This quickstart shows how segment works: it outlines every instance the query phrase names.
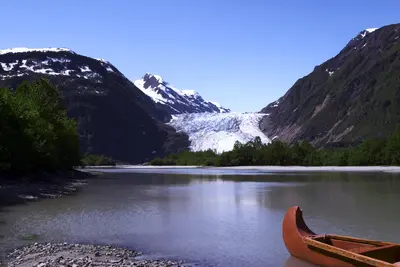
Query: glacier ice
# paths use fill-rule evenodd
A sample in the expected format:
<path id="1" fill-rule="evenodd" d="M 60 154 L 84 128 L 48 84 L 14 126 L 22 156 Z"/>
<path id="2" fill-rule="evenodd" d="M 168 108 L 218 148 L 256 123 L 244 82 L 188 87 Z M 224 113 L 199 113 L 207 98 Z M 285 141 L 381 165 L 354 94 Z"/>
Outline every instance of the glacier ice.
<path id="1" fill-rule="evenodd" d="M 230 113 L 198 113 L 174 115 L 172 119 L 168 124 L 175 128 L 178 131 L 185 132 L 189 137 L 191 143 L 190 150 L 195 151 L 199 151 L 211 149 L 215 150 L 219 153 L 226 151 L 232 150 L 236 141 L 243 143 L 253 140 L 256 136 L 260 136 L 262 143 L 270 143 L 271 141 L 259 128 L 259 121 L 267 114 L 255 113 L 242 113 L 232 112 Z"/>

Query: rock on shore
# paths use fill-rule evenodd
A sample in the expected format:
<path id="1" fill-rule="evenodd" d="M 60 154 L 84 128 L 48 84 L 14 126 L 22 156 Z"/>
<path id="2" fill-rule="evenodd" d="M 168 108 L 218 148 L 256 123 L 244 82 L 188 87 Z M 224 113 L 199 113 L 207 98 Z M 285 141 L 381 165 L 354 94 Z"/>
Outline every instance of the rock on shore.
<path id="1" fill-rule="evenodd" d="M 169 267 L 184 266 L 182 262 L 175 262 L 167 260 L 149 260 L 136 258 L 141 254 L 128 249 L 109 246 L 89 245 L 61 243 L 54 243 L 40 244 L 36 243 L 22 248 L 16 249 L 7 256 L 8 266 L 13 267 L 80 267 L 96 266 L 113 267 L 143 266 L 156 267 Z"/>

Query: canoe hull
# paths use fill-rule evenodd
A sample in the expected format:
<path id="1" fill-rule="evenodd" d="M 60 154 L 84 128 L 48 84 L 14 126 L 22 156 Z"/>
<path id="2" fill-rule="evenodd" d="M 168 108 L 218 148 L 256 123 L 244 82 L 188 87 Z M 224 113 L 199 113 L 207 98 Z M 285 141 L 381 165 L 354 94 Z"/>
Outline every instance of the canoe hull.
<path id="1" fill-rule="evenodd" d="M 287 249 L 292 256 L 317 265 L 331 267 L 350 267 L 354 265 L 345 261 L 325 255 L 321 253 L 314 251 L 307 246 L 303 241 L 303 237 L 311 237 L 317 235 L 310 230 L 303 220 L 302 213 L 301 209 L 297 206 L 289 208 L 284 218 L 282 226 L 282 233 L 284 242 Z"/>

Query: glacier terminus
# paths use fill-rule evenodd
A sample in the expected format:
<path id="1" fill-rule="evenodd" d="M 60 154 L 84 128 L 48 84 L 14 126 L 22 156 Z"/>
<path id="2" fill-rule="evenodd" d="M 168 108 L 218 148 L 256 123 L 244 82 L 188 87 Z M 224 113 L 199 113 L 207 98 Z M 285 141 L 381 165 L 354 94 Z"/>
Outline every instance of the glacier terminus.
<path id="1" fill-rule="evenodd" d="M 174 87 L 164 80 L 161 76 L 147 73 L 140 79 L 133 81 L 136 87 L 152 99 L 156 106 L 160 109 L 167 111 L 173 118 L 167 123 L 178 131 L 187 134 L 189 138 L 191 151 L 202 151 L 210 149 L 219 153 L 232 150 L 236 141 L 243 143 L 254 140 L 256 136 L 260 137 L 263 143 L 268 143 L 271 141 L 260 129 L 259 124 L 261 119 L 269 114 L 257 113 L 244 113 L 232 112 L 218 103 L 213 101 L 207 101 L 202 98 L 199 93 L 193 90 L 181 90 Z"/>
<path id="2" fill-rule="evenodd" d="M 174 115 L 170 122 L 168 124 L 175 128 L 177 131 L 181 131 L 187 134 L 191 143 L 190 148 L 191 151 L 202 151 L 210 149 L 214 150 L 218 153 L 232 150 L 236 141 L 243 143 L 254 140 L 256 136 L 260 137 L 262 142 L 266 144 L 270 143 L 272 141 L 259 129 L 259 121 L 268 114 L 256 113 L 240 113 L 236 112 L 222 113 L 195 113 Z"/>

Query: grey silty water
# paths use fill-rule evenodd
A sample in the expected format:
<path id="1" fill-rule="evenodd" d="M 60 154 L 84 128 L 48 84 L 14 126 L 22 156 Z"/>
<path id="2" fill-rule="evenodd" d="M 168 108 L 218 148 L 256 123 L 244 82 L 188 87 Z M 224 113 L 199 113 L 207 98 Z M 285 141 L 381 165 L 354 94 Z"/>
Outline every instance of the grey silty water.
<path id="1" fill-rule="evenodd" d="M 3 212 L 0 230 L 6 249 L 31 242 L 58 241 L 121 245 L 142 251 L 151 256 L 181 259 L 204 266 L 311 266 L 290 257 L 282 241 L 281 224 L 285 212 L 291 205 L 299 205 L 303 208 L 306 221 L 314 231 L 340 234 L 391 241 L 400 242 L 400 231 L 398 227 L 400 218 L 397 206 L 399 202 L 400 176 L 395 174 L 370 173 L 282 174 L 265 174 L 248 171 L 209 170 L 110 170 L 100 178 L 89 182 L 78 194 L 51 200 L 45 200 L 20 206 L 9 207 Z M 21 240 L 23 236 L 38 234 L 38 240 Z"/>

